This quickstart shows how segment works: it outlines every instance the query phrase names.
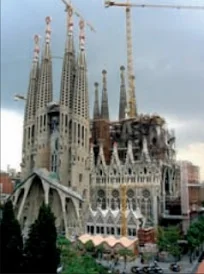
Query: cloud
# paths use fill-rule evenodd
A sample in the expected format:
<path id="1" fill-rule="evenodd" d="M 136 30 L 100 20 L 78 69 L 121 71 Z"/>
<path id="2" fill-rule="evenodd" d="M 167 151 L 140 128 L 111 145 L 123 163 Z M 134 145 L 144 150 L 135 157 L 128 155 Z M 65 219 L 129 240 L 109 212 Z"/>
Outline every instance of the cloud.
<path id="1" fill-rule="evenodd" d="M 188 145 L 202 143 L 204 139 L 204 129 L 203 124 L 204 110 L 203 106 L 204 98 L 204 53 L 203 49 L 204 41 L 204 20 L 203 11 L 185 10 L 139 9 L 132 9 L 133 33 L 134 63 L 136 78 L 136 96 L 139 113 L 157 113 L 165 118 L 169 125 L 176 129 L 177 144 L 180 149 L 189 150 Z M 1 56 L 1 104 L 4 109 L 14 110 L 18 113 L 22 113 L 23 103 L 14 104 L 12 96 L 16 93 L 26 94 L 33 51 L 33 34 L 37 33 L 42 36 L 41 51 L 43 46 L 45 25 L 44 17 L 48 15 L 52 15 L 52 55 L 57 56 L 62 56 L 64 51 L 65 35 L 65 26 L 66 22 L 63 2 L 55 0 L 40 0 L 32 1 L 20 0 L 25 8 L 19 10 L 19 0 L 2 1 Z M 105 68 L 108 72 L 108 86 L 110 113 L 112 118 L 118 115 L 118 108 L 120 84 L 120 74 L 119 67 L 126 64 L 125 17 L 125 11 L 120 8 L 114 8 L 104 9 L 103 0 L 87 1 L 75 0 L 74 5 L 95 28 L 96 34 L 86 29 L 86 49 L 88 62 L 89 89 L 90 99 L 90 113 L 93 113 L 92 107 L 94 90 L 93 85 L 95 81 L 101 82 L 101 71 Z M 53 73 L 54 95 L 55 99 L 59 98 L 62 64 L 62 60 L 53 58 Z M 196 1 L 186 0 L 166 0 L 164 3 L 188 5 L 203 5 L 203 0 Z M 75 19 L 75 38 L 76 49 L 78 46 L 78 23 Z M 163 0 L 155 0 L 151 3 L 163 4 Z M 13 22 L 15 22 L 15 27 L 19 32 L 13 30 Z"/>
<path id="2" fill-rule="evenodd" d="M 20 170 L 20 166 L 22 149 L 22 139 L 23 133 L 22 135 L 23 127 L 23 116 L 21 115 L 17 112 L 9 110 L 3 109 L 1 111 L 1 166 L 1 170 L 6 170 L 8 165 L 13 168 Z"/>

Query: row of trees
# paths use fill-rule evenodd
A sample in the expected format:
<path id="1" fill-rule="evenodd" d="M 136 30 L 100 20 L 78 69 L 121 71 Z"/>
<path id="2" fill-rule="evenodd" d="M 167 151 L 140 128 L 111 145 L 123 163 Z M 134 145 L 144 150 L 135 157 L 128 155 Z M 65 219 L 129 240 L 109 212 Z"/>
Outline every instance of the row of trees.
<path id="1" fill-rule="evenodd" d="M 179 258 L 181 253 L 181 249 L 179 245 L 179 241 L 181 238 L 181 236 L 179 228 L 175 226 L 173 227 L 174 226 L 170 227 L 164 228 L 159 227 L 158 229 L 157 240 L 157 245 L 159 249 L 159 251 L 166 251 L 170 254 L 176 258 Z M 197 251 L 203 247 L 204 241 L 204 216 L 200 217 L 195 221 L 190 224 L 186 237 L 188 248 L 189 249 L 191 255 L 196 249 Z"/>
<path id="2" fill-rule="evenodd" d="M 55 273 L 60 262 L 60 253 L 56 243 L 57 237 L 55 222 L 55 218 L 49 206 L 43 204 L 40 209 L 38 217 L 35 222 L 31 225 L 27 239 L 23 242 L 22 234 L 20 225 L 14 214 L 12 202 L 8 201 L 5 205 L 3 210 L 3 214 L 0 226 L 1 238 L 1 255 L 0 261 L 1 273 Z"/>
<path id="3" fill-rule="evenodd" d="M 87 245 L 83 245 L 79 243 L 74 245 L 70 244 L 72 243 L 64 237 L 59 237 L 58 240 L 58 245 L 61 251 L 61 262 L 63 266 L 63 274 L 106 274 L 109 272 L 101 265 L 97 264 L 95 260 L 92 256 L 94 249 L 93 249 L 91 244 L 90 243 Z"/>
<path id="4" fill-rule="evenodd" d="M 57 237 L 57 234 L 55 224 L 55 218 L 49 206 L 43 204 L 40 208 L 38 217 L 35 222 L 31 226 L 27 238 L 23 243 L 23 239 L 20 225 L 14 214 L 12 202 L 10 201 L 4 205 L 3 215 L 0 226 L 1 238 L 0 273 L 56 273 L 60 262 L 62 266 L 62 274 L 108 274 L 107 270 L 102 266 L 96 263 L 95 259 L 90 254 L 89 256 L 87 250 L 93 250 L 90 244 L 84 246 L 79 243 L 74 246 L 64 237 Z"/>

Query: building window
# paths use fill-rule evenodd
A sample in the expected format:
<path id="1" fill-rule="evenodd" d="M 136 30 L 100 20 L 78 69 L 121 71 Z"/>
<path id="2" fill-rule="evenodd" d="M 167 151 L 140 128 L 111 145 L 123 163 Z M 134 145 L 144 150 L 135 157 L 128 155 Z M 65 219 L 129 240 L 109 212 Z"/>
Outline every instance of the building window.
<path id="1" fill-rule="evenodd" d="M 120 235 L 121 233 L 120 228 L 117 228 L 117 235 Z"/>
<path id="2" fill-rule="evenodd" d="M 96 233 L 99 234 L 100 232 L 100 227 L 97 226 L 96 229 Z"/>
<path id="3" fill-rule="evenodd" d="M 83 176 L 80 172 L 79 177 L 79 182 L 82 182 Z"/>

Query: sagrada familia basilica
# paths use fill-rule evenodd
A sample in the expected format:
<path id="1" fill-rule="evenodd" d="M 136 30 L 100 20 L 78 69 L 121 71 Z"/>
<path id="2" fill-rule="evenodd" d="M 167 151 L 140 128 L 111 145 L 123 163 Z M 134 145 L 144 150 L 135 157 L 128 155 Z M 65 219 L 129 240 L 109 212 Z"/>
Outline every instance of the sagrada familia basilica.
<path id="1" fill-rule="evenodd" d="M 119 105 L 119 116 L 117 121 L 110 121 L 109 112 L 107 78 L 107 71 L 102 70 L 102 99 L 100 105 L 99 98 L 99 84 L 95 82 L 95 98 L 93 116 L 91 120 L 89 116 L 89 89 L 87 79 L 87 65 L 85 47 L 84 23 L 81 19 L 79 26 L 79 51 L 75 47 L 73 29 L 73 17 L 69 11 L 66 42 L 64 52 L 59 102 L 53 102 L 53 88 L 50 17 L 46 17 L 46 34 L 44 46 L 40 61 L 39 37 L 35 35 L 35 43 L 34 56 L 31 69 L 24 118 L 22 161 L 22 181 L 11 196 L 19 220 L 25 232 L 37 216 L 40 205 L 44 202 L 50 205 L 56 217 L 56 225 L 58 230 L 68 235 L 85 233 L 117 236 L 121 234 L 122 206 L 123 200 L 126 200 L 125 214 L 127 219 L 127 235 L 131 237 L 137 235 L 137 231 L 140 227 L 157 226 L 160 218 L 166 218 L 166 201 L 179 195 L 180 171 L 176 163 L 175 140 L 174 133 L 168 130 L 164 119 L 157 115 L 145 115 L 139 114 L 133 119 L 127 119 L 125 110 L 127 105 L 125 75 L 125 69 L 122 65 L 119 71 L 121 77 Z M 125 191 L 121 189 L 125 184 Z"/>

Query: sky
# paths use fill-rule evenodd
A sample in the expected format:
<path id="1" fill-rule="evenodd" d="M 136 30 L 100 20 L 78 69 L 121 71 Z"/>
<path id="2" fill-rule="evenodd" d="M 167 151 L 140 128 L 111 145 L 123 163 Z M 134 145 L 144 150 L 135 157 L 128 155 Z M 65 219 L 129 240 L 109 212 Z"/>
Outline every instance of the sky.
<path id="1" fill-rule="evenodd" d="M 177 153 L 177 159 L 189 160 L 201 167 L 201 175 L 204 180 L 204 90 L 204 10 L 178 10 L 146 9 L 132 8 L 134 64 L 134 69 L 136 77 L 136 96 L 139 113 L 157 113 L 165 118 L 169 128 L 175 128 Z M 66 20 L 64 5 L 61 0 L 37 0 L 33 1 L 21 0 L 19 5 L 19 0 L 1 0 L 1 169 L 6 169 L 7 165 L 19 169 L 21 158 L 22 132 L 24 105 L 23 101 L 14 102 L 13 97 L 15 93 L 26 95 L 33 52 L 33 34 L 40 34 L 42 47 L 44 38 L 45 19 L 48 15 L 52 17 L 52 55 L 62 57 L 65 44 Z M 108 73 L 108 86 L 110 113 L 112 120 L 118 117 L 118 109 L 120 77 L 119 69 L 122 64 L 126 66 L 125 9 L 115 8 L 104 9 L 103 0 L 72 0 L 73 4 L 86 20 L 94 26 L 96 33 L 86 30 L 86 46 L 88 69 L 90 104 L 90 112 L 92 116 L 92 110 L 94 90 L 93 86 L 96 81 L 101 82 L 102 75 L 101 70 L 106 69 Z M 54 92 L 55 100 L 58 100 L 60 87 L 62 59 L 53 58 Z M 148 0 L 144 1 L 131 0 L 135 3 L 144 3 L 194 5 L 204 5 L 204 0 L 197 1 L 193 0 Z M 75 19 L 76 44 L 78 48 L 78 23 Z"/>

